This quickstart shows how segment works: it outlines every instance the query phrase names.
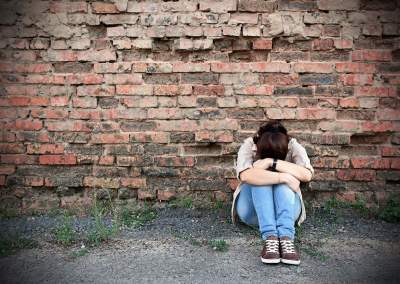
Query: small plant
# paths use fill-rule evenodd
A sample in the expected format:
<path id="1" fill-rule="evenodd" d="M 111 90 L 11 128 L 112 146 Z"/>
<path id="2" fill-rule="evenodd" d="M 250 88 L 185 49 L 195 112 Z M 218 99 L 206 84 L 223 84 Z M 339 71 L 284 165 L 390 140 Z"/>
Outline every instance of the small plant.
<path id="1" fill-rule="evenodd" d="M 390 198 L 385 206 L 378 215 L 379 218 L 388 222 L 395 223 L 399 223 L 400 221 L 400 199 Z"/>
<path id="2" fill-rule="evenodd" d="M 76 238 L 76 233 L 73 227 L 72 218 L 71 214 L 64 213 L 63 218 L 62 224 L 55 228 L 54 233 L 56 241 L 61 244 L 65 246 L 68 246 L 75 242 Z"/>
<path id="3" fill-rule="evenodd" d="M 216 200 L 214 204 L 214 208 L 217 209 L 222 209 L 224 206 L 224 202 L 220 200 Z"/>
<path id="4" fill-rule="evenodd" d="M 75 258 L 77 258 L 85 255 L 90 251 L 86 248 L 84 247 L 76 251 L 72 251 L 74 252 L 70 253 L 70 257 Z"/>
<path id="5" fill-rule="evenodd" d="M 227 251 L 229 246 L 227 242 L 224 240 L 210 240 L 208 243 L 210 247 L 214 250 L 219 251 Z"/>
<path id="6" fill-rule="evenodd" d="M 150 207 L 145 203 L 143 209 L 138 209 L 132 210 L 131 208 L 125 207 L 122 210 L 120 214 L 120 222 L 124 225 L 128 227 L 136 227 L 144 225 L 144 224 L 152 221 L 157 217 L 157 213 L 155 209 Z"/>
<path id="7" fill-rule="evenodd" d="M 37 241 L 32 239 L 23 238 L 18 236 L 10 236 L 6 238 L 3 238 L 5 237 L 0 238 L 0 256 L 3 257 L 11 255 L 17 252 L 18 250 L 23 249 L 30 249 L 35 248 L 39 246 Z"/>
<path id="8" fill-rule="evenodd" d="M 193 199 L 189 196 L 185 196 L 187 197 L 179 197 L 174 199 L 169 202 L 169 205 L 174 208 L 178 208 L 176 207 L 183 208 L 193 208 Z"/>
<path id="9" fill-rule="evenodd" d="M 95 221 L 94 228 L 90 229 L 87 235 L 87 240 L 90 245 L 96 246 L 100 245 L 104 241 L 109 239 L 113 236 L 119 231 L 119 227 L 117 223 L 113 222 L 111 229 L 105 225 L 103 221 L 103 217 L 105 216 L 108 209 L 104 206 L 97 206 L 97 198 L 94 198 L 94 205 L 92 211 L 93 216 L 94 214 Z"/>

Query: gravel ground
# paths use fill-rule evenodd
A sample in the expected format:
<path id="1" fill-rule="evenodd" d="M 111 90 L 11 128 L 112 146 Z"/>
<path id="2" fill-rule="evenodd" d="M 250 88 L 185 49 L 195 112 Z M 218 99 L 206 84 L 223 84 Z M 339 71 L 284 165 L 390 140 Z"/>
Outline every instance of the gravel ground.
<path id="1" fill-rule="evenodd" d="M 69 255 L 80 248 L 80 244 L 67 248 L 56 245 L 51 230 L 62 221 L 61 216 L 47 216 L 21 217 L 0 220 L 2 238 L 15 234 L 39 241 L 39 248 L 23 249 L 12 255 L 0 258 L 0 283 L 116 283 L 124 282 L 135 283 L 279 283 L 295 282 L 300 283 L 400 283 L 400 242 L 399 237 L 400 225 L 388 223 L 380 220 L 361 218 L 352 211 L 342 210 L 334 214 L 320 213 L 308 214 L 307 219 L 298 233 L 299 239 L 297 243 L 300 249 L 302 263 L 298 266 L 294 266 L 282 264 L 268 265 L 261 263 L 259 256 L 262 246 L 258 232 L 242 224 L 233 227 L 229 219 L 229 208 L 215 209 L 202 209 L 170 208 L 157 208 L 158 215 L 155 220 L 138 228 L 125 228 L 116 236 L 97 247 L 90 248 L 87 254 L 74 258 Z M 74 228 L 82 234 L 93 225 L 94 219 L 81 217 L 74 219 Z M 226 252 L 213 250 L 206 241 L 223 238 L 229 246 Z M 105 222 L 111 227 L 112 222 L 111 218 L 106 218 Z M 338 220 L 332 216 L 339 216 Z"/>

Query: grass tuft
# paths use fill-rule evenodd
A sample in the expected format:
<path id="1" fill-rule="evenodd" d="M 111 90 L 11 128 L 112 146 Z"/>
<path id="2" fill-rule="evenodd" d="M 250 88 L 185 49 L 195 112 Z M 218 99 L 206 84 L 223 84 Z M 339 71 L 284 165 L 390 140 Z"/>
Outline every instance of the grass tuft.
<path id="1" fill-rule="evenodd" d="M 229 244 L 224 240 L 209 240 L 208 243 L 210 247 L 214 250 L 224 252 L 228 250 L 229 246 Z"/>

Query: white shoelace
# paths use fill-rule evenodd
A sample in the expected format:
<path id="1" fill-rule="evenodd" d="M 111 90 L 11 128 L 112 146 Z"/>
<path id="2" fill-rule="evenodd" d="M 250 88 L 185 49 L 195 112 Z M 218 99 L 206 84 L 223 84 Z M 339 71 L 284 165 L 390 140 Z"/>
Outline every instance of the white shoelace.
<path id="1" fill-rule="evenodd" d="M 265 240 L 266 246 L 266 251 L 269 252 L 275 253 L 279 253 L 279 240 Z"/>
<path id="2" fill-rule="evenodd" d="M 281 240 L 281 245 L 284 253 L 295 253 L 294 244 L 295 243 L 291 240 Z"/>

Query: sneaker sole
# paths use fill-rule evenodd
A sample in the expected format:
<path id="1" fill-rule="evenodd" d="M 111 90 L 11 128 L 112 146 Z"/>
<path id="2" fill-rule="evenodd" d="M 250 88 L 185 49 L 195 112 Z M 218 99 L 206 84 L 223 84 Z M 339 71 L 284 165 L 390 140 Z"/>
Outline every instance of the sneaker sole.
<path id="1" fill-rule="evenodd" d="M 279 259 L 265 259 L 261 257 L 261 261 L 264 263 L 273 264 L 273 263 L 277 263 L 281 262 L 281 259 L 277 258 Z"/>
<path id="2" fill-rule="evenodd" d="M 281 262 L 284 263 L 289 264 L 298 265 L 300 264 L 300 260 L 293 260 L 281 259 Z"/>

